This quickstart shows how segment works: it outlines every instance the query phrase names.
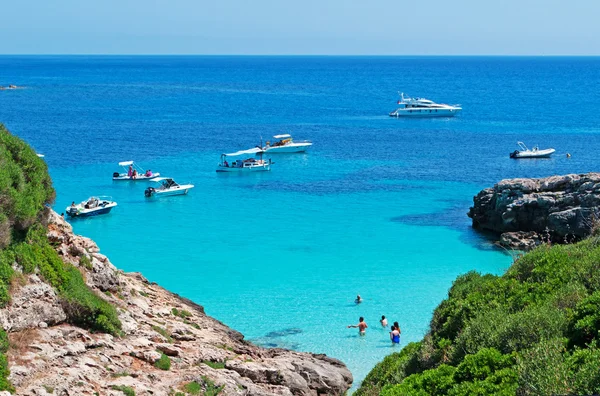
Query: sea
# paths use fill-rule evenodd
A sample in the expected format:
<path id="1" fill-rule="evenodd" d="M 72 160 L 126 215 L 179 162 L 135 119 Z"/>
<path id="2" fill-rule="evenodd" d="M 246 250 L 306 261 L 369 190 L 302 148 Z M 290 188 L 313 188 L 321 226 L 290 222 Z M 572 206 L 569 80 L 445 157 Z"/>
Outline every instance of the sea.
<path id="1" fill-rule="evenodd" d="M 80 202 L 92 195 L 111 195 L 119 205 L 108 215 L 71 221 L 75 232 L 92 238 L 119 269 L 141 272 L 151 281 L 203 305 L 208 314 L 239 331 L 255 344 L 325 354 L 342 360 L 353 373 L 356 387 L 378 360 L 426 334 L 434 308 L 445 298 L 454 278 L 469 271 L 500 274 L 510 266 L 514 255 L 495 246 L 490 236 L 473 231 L 467 214 L 475 193 L 503 179 L 598 171 L 600 146 L 600 57 L 424 57 L 120 56 L 0 56 L 0 85 L 14 84 L 23 88 L 0 91 L 0 122 L 45 156 L 57 193 L 54 209 L 61 214 L 72 201 Z M 220 154 L 253 147 L 283 132 L 314 143 L 306 154 L 272 154 L 272 171 L 252 174 L 216 174 Z M 143 193 L 149 182 L 112 182 L 112 172 L 122 171 L 117 162 L 133 160 L 145 168 L 196 187 L 186 196 L 147 199 Z M 398 119 L 387 116 L 395 107 L 399 92 L 464 107 L 458 117 Z M 551 159 L 513 160 L 508 157 L 518 142 L 557 150 Z M 400 323 L 402 333 L 401 346 L 391 346 L 388 331 L 378 323 L 382 315 Z M 362 315 L 369 326 L 364 337 L 348 325 L 357 324 Z M 364 300 L 360 305 L 353 302 L 358 293 Z"/>

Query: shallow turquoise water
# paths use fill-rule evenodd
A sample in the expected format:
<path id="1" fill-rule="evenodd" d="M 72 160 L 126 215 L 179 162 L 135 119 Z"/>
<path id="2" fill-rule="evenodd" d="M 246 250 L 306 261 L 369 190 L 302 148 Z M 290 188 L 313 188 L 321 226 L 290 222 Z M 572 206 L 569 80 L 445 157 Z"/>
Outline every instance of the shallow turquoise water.
<path id="1" fill-rule="evenodd" d="M 261 345 L 324 353 L 345 361 L 359 383 L 375 363 L 394 350 L 378 321 L 382 314 L 402 325 L 402 345 L 420 339 L 427 330 L 433 308 L 443 299 L 456 276 L 471 270 L 500 273 L 510 265 L 511 257 L 492 247 L 488 240 L 472 231 L 466 213 L 476 192 L 502 179 L 596 170 L 600 117 L 590 99 L 600 88 L 599 58 L 395 58 L 101 57 L 0 57 L 1 84 L 25 85 L 28 89 L 0 92 L 0 120 L 45 155 L 58 193 L 55 207 L 60 213 L 72 200 L 80 201 L 93 194 L 112 195 L 119 205 L 109 216 L 72 221 L 76 232 L 93 238 L 117 266 L 127 271 L 140 271 L 148 278 L 205 306 L 207 313 L 245 334 L 247 338 Z M 277 155 L 271 173 L 248 175 L 218 175 L 214 171 L 220 152 L 249 148 L 275 134 L 290 131 L 299 139 L 312 139 L 315 147 L 307 154 Z M 145 167 L 196 186 L 188 196 L 148 200 L 142 195 L 147 183 L 111 182 L 118 160 L 138 160 Z M 394 108 L 396 89 L 437 100 L 462 103 L 466 111 L 455 119 L 395 120 L 385 115 Z M 507 159 L 517 140 L 558 148 L 557 155 L 551 160 L 520 162 Z M 356 323 L 363 315 L 370 327 L 365 338 L 345 326 Z M 565 96 L 580 104 L 577 109 L 563 106 Z M 358 306 L 352 302 L 358 292 L 366 300 Z M 567 161 L 565 151 L 574 155 Z"/>

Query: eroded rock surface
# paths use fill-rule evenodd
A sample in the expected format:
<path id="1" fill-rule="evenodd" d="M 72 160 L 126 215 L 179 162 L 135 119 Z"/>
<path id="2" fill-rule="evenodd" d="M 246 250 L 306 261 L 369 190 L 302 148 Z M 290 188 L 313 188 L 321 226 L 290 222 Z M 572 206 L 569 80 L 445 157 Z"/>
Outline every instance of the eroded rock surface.
<path id="1" fill-rule="evenodd" d="M 544 242 L 553 242 L 557 243 L 572 242 L 588 236 L 600 221 L 600 173 L 589 173 L 587 174 L 574 174 L 535 179 L 513 179 L 503 180 L 491 188 L 484 189 L 474 197 L 474 206 L 470 208 L 468 215 L 472 220 L 474 228 L 491 231 L 500 234 L 500 244 L 514 249 L 528 250 Z"/>
<path id="2" fill-rule="evenodd" d="M 325 356 L 279 349 L 267 350 L 246 342 L 241 334 L 205 314 L 201 306 L 149 282 L 139 273 L 125 274 L 117 270 L 90 239 L 74 235 L 70 226 L 59 216 L 52 212 L 49 227 L 49 237 L 64 260 L 79 267 L 89 285 L 101 296 L 116 306 L 123 325 L 124 337 L 114 337 L 107 334 L 93 333 L 65 323 L 65 315 L 53 289 L 36 275 L 29 276 L 13 295 L 10 305 L 0 311 L 0 322 L 9 333 L 11 347 L 9 351 L 10 379 L 20 395 L 123 395 L 112 387 L 126 386 L 132 388 L 136 395 L 168 395 L 184 391 L 182 387 L 195 380 L 205 391 L 211 387 L 222 387 L 221 395 L 339 395 L 347 391 L 352 383 L 352 375 L 340 361 Z M 155 366 L 163 354 L 169 356 L 171 368 L 163 371 Z"/>

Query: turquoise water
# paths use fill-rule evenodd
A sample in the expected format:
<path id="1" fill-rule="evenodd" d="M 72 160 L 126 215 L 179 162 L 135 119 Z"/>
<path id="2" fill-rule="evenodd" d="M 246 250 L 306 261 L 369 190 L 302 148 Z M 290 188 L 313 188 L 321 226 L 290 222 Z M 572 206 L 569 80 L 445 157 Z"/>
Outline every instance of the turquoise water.
<path id="1" fill-rule="evenodd" d="M 56 211 L 93 194 L 111 195 L 119 204 L 108 216 L 72 221 L 75 231 L 94 239 L 115 265 L 127 271 L 140 271 L 150 279 L 205 306 L 207 312 L 260 345 L 324 353 L 345 361 L 359 383 L 378 360 L 395 350 L 378 321 L 382 314 L 402 325 L 402 346 L 425 335 L 433 308 L 444 298 L 455 276 L 473 270 L 499 274 L 511 264 L 511 257 L 494 248 L 486 238 L 472 231 L 466 214 L 475 193 L 503 178 L 596 170 L 600 119 L 595 107 L 600 86 L 600 58 L 459 58 L 217 57 L 0 57 L 0 84 L 26 85 L 22 90 L 0 91 L 0 121 L 45 155 L 57 190 Z M 249 175 L 221 175 L 214 171 L 220 153 L 251 147 L 273 135 L 290 131 L 299 139 L 312 139 L 315 147 L 307 154 L 273 155 L 273 172 Z M 111 182 L 118 161 L 136 159 L 145 167 L 196 186 L 188 196 L 147 200 L 142 193 L 147 183 Z M 463 104 L 464 112 L 455 119 L 391 119 L 385 115 L 394 108 L 397 89 L 439 101 Z M 507 158 L 518 140 L 557 148 L 557 155 L 549 160 L 516 162 Z M 362 315 L 370 326 L 364 338 L 345 326 L 356 323 Z M 352 302 L 358 292 L 366 300 L 358 306 Z"/>

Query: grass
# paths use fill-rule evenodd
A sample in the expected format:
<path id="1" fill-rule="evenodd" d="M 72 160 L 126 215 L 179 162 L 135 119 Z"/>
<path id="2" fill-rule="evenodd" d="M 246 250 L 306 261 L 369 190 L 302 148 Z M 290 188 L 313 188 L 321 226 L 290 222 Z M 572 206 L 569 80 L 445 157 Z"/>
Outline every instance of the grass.
<path id="1" fill-rule="evenodd" d="M 183 390 L 189 394 L 192 395 L 199 395 L 202 390 L 202 385 L 194 381 L 192 381 L 183 386 Z"/>
<path id="2" fill-rule="evenodd" d="M 154 325 L 153 324 L 152 329 L 166 338 L 169 343 L 173 343 L 173 340 L 169 333 L 168 334 L 167 330 L 159 326 Z"/>
<path id="3" fill-rule="evenodd" d="M 80 258 L 79 262 L 80 266 L 81 266 L 89 270 L 93 270 L 93 266 L 90 260 L 87 256 L 83 255 Z"/>
<path id="4" fill-rule="evenodd" d="M 155 362 L 154 366 L 162 370 L 166 371 L 170 370 L 171 365 L 171 361 L 169 357 L 165 354 L 161 352 L 161 356 L 159 360 Z"/>
<path id="5" fill-rule="evenodd" d="M 192 316 L 192 315 L 189 311 L 183 310 L 179 310 L 176 308 L 172 308 L 172 311 L 171 311 L 173 315 L 179 317 L 183 319 L 186 319 Z"/>
<path id="6" fill-rule="evenodd" d="M 50 386 L 47 385 L 43 385 L 43 387 L 47 393 L 54 393 L 54 388 Z"/>
<path id="7" fill-rule="evenodd" d="M 206 360 L 202 360 L 204 361 L 200 362 L 214 369 L 224 369 L 225 365 L 225 363 L 223 362 L 215 362 Z"/>
<path id="8" fill-rule="evenodd" d="M 146 298 L 149 297 L 149 294 L 143 291 L 139 291 L 139 294 Z"/>
<path id="9" fill-rule="evenodd" d="M 128 386 L 122 385 L 114 385 L 110 387 L 112 388 L 110 389 L 119 391 L 123 392 L 126 396 L 135 396 L 135 392 L 134 389 Z"/>
<path id="10" fill-rule="evenodd" d="M 128 376 L 132 375 L 131 374 L 125 371 L 117 373 L 111 373 L 111 377 L 116 378 Z"/>
<path id="11" fill-rule="evenodd" d="M 225 386 L 224 385 L 220 386 L 216 386 L 214 382 L 209 378 L 205 376 L 201 376 L 202 380 L 206 389 L 204 392 L 204 396 L 215 396 L 221 393 Z"/>

